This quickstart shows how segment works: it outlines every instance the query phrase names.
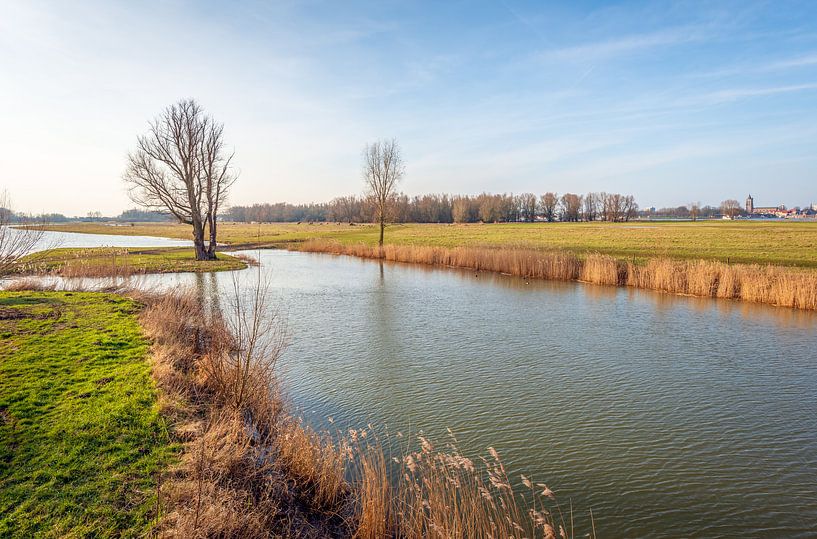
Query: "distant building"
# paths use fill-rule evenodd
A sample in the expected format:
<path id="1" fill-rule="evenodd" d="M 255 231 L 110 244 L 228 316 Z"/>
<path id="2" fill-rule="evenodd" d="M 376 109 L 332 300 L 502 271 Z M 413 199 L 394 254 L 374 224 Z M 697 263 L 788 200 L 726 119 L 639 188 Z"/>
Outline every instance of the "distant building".
<path id="1" fill-rule="evenodd" d="M 784 216 L 789 213 L 784 205 L 772 207 L 758 207 L 754 206 L 754 200 L 750 193 L 746 200 L 745 207 L 747 214 L 752 215 L 775 216 Z"/>
<path id="2" fill-rule="evenodd" d="M 773 215 L 775 216 L 780 213 L 785 213 L 786 211 L 785 207 L 755 207 L 752 213 L 754 215 Z"/>

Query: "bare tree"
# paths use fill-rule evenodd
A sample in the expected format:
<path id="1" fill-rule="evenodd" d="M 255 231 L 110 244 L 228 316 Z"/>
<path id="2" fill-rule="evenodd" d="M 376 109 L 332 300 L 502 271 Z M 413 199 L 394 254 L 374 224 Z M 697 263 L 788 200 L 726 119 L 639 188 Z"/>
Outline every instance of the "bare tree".
<path id="1" fill-rule="evenodd" d="M 233 154 L 225 152 L 223 140 L 223 125 L 213 121 L 193 99 L 180 101 L 168 107 L 157 119 L 150 123 L 148 134 L 138 137 L 136 150 L 130 153 L 124 179 L 130 186 L 131 200 L 148 209 L 166 209 L 181 222 L 192 226 L 196 260 L 214 260 L 217 243 L 217 214 L 236 178 L 231 169 Z M 205 231 L 209 231 L 209 245 L 205 245 Z"/>
<path id="2" fill-rule="evenodd" d="M 732 219 L 739 213 L 740 209 L 740 204 L 737 200 L 733 199 L 728 199 L 721 202 L 721 206 L 720 206 L 722 213 Z"/>
<path id="3" fill-rule="evenodd" d="M 559 201 L 557 193 L 552 192 L 548 192 L 540 197 L 540 207 L 542 216 L 549 222 L 555 221 L 557 214 L 557 209 Z"/>
<path id="4" fill-rule="evenodd" d="M 567 193 L 560 198 L 561 210 L 560 219 L 563 221 L 568 221 L 575 222 L 580 220 L 582 204 L 582 196 L 571 193 Z"/>
<path id="5" fill-rule="evenodd" d="M 638 205 L 635 200 L 633 195 L 628 195 L 623 197 L 623 201 L 622 214 L 621 219 L 625 222 L 638 216 Z"/>
<path id="6" fill-rule="evenodd" d="M 238 410 L 246 409 L 249 404 L 269 394 L 274 377 L 274 370 L 278 360 L 288 345 L 289 335 L 284 318 L 272 304 L 269 281 L 261 275 L 259 267 L 258 284 L 243 288 L 236 274 L 232 276 L 232 290 L 226 296 L 227 304 L 223 311 L 216 309 L 212 315 L 222 320 L 223 324 L 213 324 L 214 331 L 220 328 L 227 331 L 212 342 L 212 348 L 202 364 L 221 399 L 228 405 Z"/>
<path id="7" fill-rule="evenodd" d="M 601 213 L 602 219 L 606 221 L 617 222 L 627 221 L 637 216 L 638 206 L 632 195 L 622 195 L 618 193 L 604 193 L 599 193 L 599 199 L 601 202 Z"/>
<path id="8" fill-rule="evenodd" d="M 478 209 L 475 202 L 471 197 L 465 196 L 454 196 L 452 199 L 452 218 L 455 223 L 467 223 L 476 221 L 478 217 Z"/>
<path id="9" fill-rule="evenodd" d="M 534 222 L 537 214 L 537 197 L 532 193 L 523 193 L 517 196 L 520 214 L 523 220 L 529 222 Z"/>
<path id="10" fill-rule="evenodd" d="M 622 195 L 615 193 L 602 193 L 602 209 L 603 219 L 607 221 L 616 222 L 620 221 L 623 210 L 623 199 Z"/>
<path id="11" fill-rule="evenodd" d="M 587 221 L 594 221 L 598 217 L 599 209 L 599 201 L 600 197 L 598 193 L 588 192 L 584 198 L 584 203 L 583 218 Z"/>
<path id="12" fill-rule="evenodd" d="M 362 203 L 358 200 L 356 196 L 352 195 L 335 198 L 330 204 L 334 207 L 334 215 L 338 221 L 345 221 L 351 223 L 357 220 L 361 219 L 361 207 Z"/>
<path id="13" fill-rule="evenodd" d="M 216 259 L 217 235 L 217 222 L 218 212 L 222 203 L 226 200 L 228 190 L 237 178 L 231 173 L 230 166 L 234 153 L 232 151 L 228 156 L 224 147 L 223 136 L 223 125 L 215 122 L 209 116 L 204 116 L 202 120 L 204 135 L 202 150 L 200 155 L 205 194 L 207 202 L 206 223 L 209 230 L 209 244 L 207 250 L 207 259 Z"/>
<path id="14" fill-rule="evenodd" d="M 388 217 L 389 203 L 396 193 L 396 186 L 405 173 L 405 166 L 402 160 L 400 149 L 396 139 L 378 141 L 366 145 L 363 155 L 364 160 L 363 169 L 364 181 L 375 210 L 375 216 L 380 225 L 379 246 L 383 247 L 385 225 Z"/>
<path id="15" fill-rule="evenodd" d="M 692 220 L 692 221 L 696 221 L 700 213 L 700 202 L 692 202 L 689 206 L 689 214 Z"/>
<path id="16" fill-rule="evenodd" d="M 44 232 L 42 227 L 37 224 L 23 218 L 17 217 L 11 207 L 11 203 L 7 194 L 3 190 L 0 194 L 0 276 L 8 275 L 16 270 L 22 258 L 33 251 L 42 238 Z M 20 225 L 12 228 L 12 224 Z"/>

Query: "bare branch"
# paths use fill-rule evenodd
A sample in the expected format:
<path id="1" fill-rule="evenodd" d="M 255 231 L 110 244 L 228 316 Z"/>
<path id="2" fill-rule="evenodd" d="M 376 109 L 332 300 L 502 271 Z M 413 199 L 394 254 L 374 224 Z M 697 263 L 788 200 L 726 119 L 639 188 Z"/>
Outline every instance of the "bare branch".
<path id="1" fill-rule="evenodd" d="M 405 166 L 402 159 L 399 145 L 395 139 L 378 141 L 366 146 L 363 153 L 363 175 L 368 195 L 372 200 L 376 214 L 376 218 L 380 225 L 380 233 L 379 244 L 382 248 L 385 225 L 388 215 L 389 204 L 396 194 L 396 186 L 403 176 L 405 171 Z"/>
<path id="2" fill-rule="evenodd" d="M 128 154 L 128 164 L 123 177 L 129 188 L 129 196 L 137 204 L 147 209 L 168 211 L 181 222 L 192 226 L 197 260 L 214 260 L 217 243 L 217 219 L 219 208 L 226 200 L 229 189 L 235 180 L 231 170 L 233 155 L 224 153 L 223 125 L 215 122 L 194 100 L 183 100 L 170 106 L 157 118 L 149 123 L 148 134 L 138 137 L 136 150 Z M 205 230 L 209 231 L 209 244 L 205 246 Z"/>
<path id="3" fill-rule="evenodd" d="M 0 194 L 0 276 L 7 275 L 16 271 L 22 258 L 34 251 L 44 234 L 42 223 L 37 223 L 32 220 L 16 215 L 12 208 L 10 198 L 3 190 Z"/>

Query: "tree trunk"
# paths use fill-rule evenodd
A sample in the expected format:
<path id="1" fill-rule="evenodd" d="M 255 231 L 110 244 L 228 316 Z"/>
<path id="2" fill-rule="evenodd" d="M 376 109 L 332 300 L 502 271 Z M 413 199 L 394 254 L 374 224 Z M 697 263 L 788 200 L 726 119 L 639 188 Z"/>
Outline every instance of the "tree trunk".
<path id="1" fill-rule="evenodd" d="M 209 250 L 205 247 L 203 223 L 197 219 L 193 219 L 193 237 L 196 259 L 200 261 L 214 260 L 216 257 L 209 255 Z"/>
<path id="2" fill-rule="evenodd" d="M 209 237 L 209 245 L 207 250 L 208 260 L 216 260 L 217 234 L 217 230 L 216 219 L 213 215 L 208 219 Z"/>
<path id="3" fill-rule="evenodd" d="M 383 258 L 383 253 L 384 235 L 385 223 L 383 219 L 381 218 L 380 224 L 379 247 L 379 254 L 380 258 Z"/>
<path id="4" fill-rule="evenodd" d="M 204 244 L 203 238 L 194 238 L 194 244 L 196 260 L 201 261 L 209 260 L 208 256 L 208 252 Z"/>

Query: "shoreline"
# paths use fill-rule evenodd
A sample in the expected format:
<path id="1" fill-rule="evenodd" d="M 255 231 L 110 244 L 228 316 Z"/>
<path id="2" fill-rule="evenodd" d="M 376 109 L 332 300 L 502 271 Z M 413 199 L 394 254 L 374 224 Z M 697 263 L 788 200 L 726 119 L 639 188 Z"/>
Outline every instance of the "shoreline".
<path id="1" fill-rule="evenodd" d="M 221 253 L 218 259 L 213 261 L 195 261 L 192 248 L 183 247 L 157 247 L 147 248 L 125 247 L 102 247 L 62 248 L 58 247 L 35 252 L 25 256 L 20 262 L 20 267 L 16 274 L 23 277 L 54 276 L 73 278 L 127 277 L 135 275 L 174 273 L 198 273 L 241 270 L 255 264 L 256 260 L 246 256 L 238 256 Z"/>
<path id="2" fill-rule="evenodd" d="M 518 248 L 546 251 L 569 252 L 581 257 L 592 252 L 640 262 L 656 257 L 684 260 L 708 260 L 739 264 L 754 264 L 817 269 L 817 253 L 813 250 L 817 241 L 817 223 L 799 223 L 715 221 L 670 223 L 664 222 L 612 223 L 596 222 L 560 223 L 426 224 L 393 224 L 387 228 L 386 241 L 392 244 L 453 248 L 457 247 L 484 248 Z M 242 223 L 224 222 L 219 229 L 220 247 L 225 250 L 283 246 L 315 239 L 338 241 L 347 244 L 363 243 L 376 246 L 378 235 L 377 227 L 371 224 L 321 223 Z M 53 224 L 45 228 L 55 231 L 123 236 L 150 236 L 190 241 L 190 228 L 177 224 L 134 223 L 130 226 L 112 226 L 96 223 Z"/>
<path id="3" fill-rule="evenodd" d="M 197 294 L 184 290 L 155 294 L 121 288 L 117 293 L 37 290 L 31 289 L 0 293 L 6 323 L 48 320 L 57 334 L 91 341 L 97 361 L 87 359 L 87 348 L 81 361 L 63 360 L 83 376 L 57 371 L 47 382 L 33 375 L 30 384 L 74 384 L 77 390 L 50 392 L 56 407 L 86 406 L 87 414 L 75 435 L 89 447 L 82 453 L 65 454 L 53 474 L 66 474 L 62 468 L 88 470 L 74 481 L 84 495 L 71 503 L 81 514 L 58 505 L 36 522 L 28 516 L 32 506 L 26 504 L 0 521 L 0 530 L 49 533 L 81 525 L 86 533 L 111 537 L 138 529 L 138 535 L 169 537 L 292 537 L 383 538 L 514 536 L 573 537 L 573 513 L 562 515 L 552 491 L 542 484 L 532 500 L 522 500 L 494 449 L 482 460 L 462 455 L 453 440 L 437 449 L 423 436 L 397 454 L 390 454 L 372 426 L 333 434 L 315 430 L 296 415 L 277 385 L 275 365 L 287 339 L 275 316 L 268 317 L 265 288 L 253 289 L 249 300 L 236 290 L 236 301 L 248 302 L 236 313 L 255 330 L 240 335 L 225 312 L 209 311 Z M 123 447 L 119 428 L 132 429 L 135 425 L 149 434 L 126 435 L 128 457 L 109 462 L 112 476 L 126 472 L 138 495 L 138 511 L 124 503 L 114 519 L 104 511 L 113 483 L 100 482 L 94 473 L 97 460 Z M 76 421 L 73 414 L 25 416 L 29 409 L 12 404 L 1 409 L 0 431 L 11 428 L 16 437 L 11 443 L 43 443 L 38 434 L 44 423 Z M 95 333 L 62 321 L 68 312 L 59 302 L 72 301 L 75 309 L 97 308 Z M 29 475 L 12 470 L 16 482 L 26 489 L 23 499 L 38 497 L 56 504 L 62 494 L 52 489 L 33 489 Z M 129 383 L 141 408 L 125 406 L 116 390 Z M 127 339 L 134 352 L 109 352 L 100 334 L 114 344 Z M 281 332 L 271 346 L 251 344 L 268 331 Z M 18 353 L 36 355 L 43 344 L 28 340 Z M 0 489 L 0 497 L 19 499 L 13 482 Z M 52 358 L 26 369 L 51 368 Z M 86 522 L 79 516 L 93 510 L 98 518 Z M 111 356 L 125 367 L 111 372 Z M 85 405 L 97 397 L 108 407 Z M 124 320 L 125 328 L 109 327 L 113 320 Z M 26 331 L 10 333 L 15 338 L 28 339 Z M 24 452 L 18 470 L 28 466 Z M 140 474 L 146 458 L 151 468 Z"/>
<path id="4" fill-rule="evenodd" d="M 722 261 L 717 259 L 689 258 L 674 256 L 622 257 L 598 251 L 580 252 L 568 249 L 548 249 L 500 244 L 443 246 L 401 244 L 394 241 L 384 246 L 384 259 L 399 262 L 503 273 L 524 278 L 581 282 L 587 284 L 630 287 L 692 297 L 728 299 L 803 310 L 817 310 L 817 270 L 810 267 L 769 263 L 749 263 Z M 380 258 L 376 245 L 362 241 L 354 243 L 349 240 L 362 229 L 365 235 L 371 227 L 366 225 L 344 227 L 338 233 L 334 224 L 310 225 L 258 225 L 258 241 L 224 243 L 219 247 L 222 252 L 274 249 L 347 255 L 371 259 Z M 85 227 L 50 225 L 47 230 L 90 234 L 109 233 L 116 235 L 151 235 L 168 238 L 178 238 L 181 228 L 173 224 L 112 227 L 94 224 Z M 494 234 L 507 230 L 524 230 L 529 228 L 510 225 L 465 225 L 460 231 Z M 247 232 L 256 226 L 228 223 L 221 230 L 229 230 L 228 238 L 246 239 L 242 232 Z M 414 225 L 426 229 L 454 230 L 447 227 L 459 225 Z M 272 237 L 262 239 L 261 226 L 273 227 Z M 628 230 L 605 224 L 598 230 Z M 327 231 L 344 239 L 320 236 Z M 408 225 L 395 225 L 395 230 L 401 230 Z M 555 229 L 565 229 L 556 223 Z M 717 222 L 716 227 L 728 226 Z M 685 227 L 696 225 L 686 222 Z"/>
<path id="5" fill-rule="evenodd" d="M 159 390 L 161 412 L 170 425 L 171 438 L 182 446 L 179 465 L 166 474 L 159 489 L 162 516 L 155 531 L 161 535 L 185 537 L 192 536 L 383 538 L 518 536 L 554 537 L 558 529 L 563 537 L 573 536 L 573 514 L 549 513 L 543 508 L 558 508 L 552 491 L 542 484 L 533 501 L 521 501 L 495 449 L 482 462 L 466 457 L 451 442 L 438 449 L 420 435 L 418 449 L 391 456 L 372 426 L 333 434 L 315 430 L 294 413 L 278 385 L 275 364 L 285 345 L 286 334 L 280 333 L 276 316 L 267 317 L 265 288 L 255 288 L 244 300 L 236 288 L 234 301 L 245 301 L 244 308 L 228 313 L 209 313 L 197 295 L 182 291 L 160 294 L 132 294 L 144 306 L 140 316 L 141 327 L 152 343 L 152 376 Z M 270 347 L 255 347 L 257 336 L 275 333 Z M 236 333 L 234 315 L 242 328 L 255 328 L 246 334 Z"/>
<path id="6" fill-rule="evenodd" d="M 581 282 L 585 284 L 636 288 L 684 296 L 735 300 L 803 310 L 817 310 L 817 272 L 784 266 L 749 264 L 728 264 L 716 261 L 652 258 L 641 264 L 601 254 L 590 254 L 583 258 L 571 253 L 537 251 L 529 249 L 500 248 L 496 249 L 463 247 L 449 248 L 440 247 L 384 245 L 381 257 L 378 247 L 365 244 L 346 244 L 323 240 L 311 240 L 286 248 L 293 251 L 353 256 L 360 258 L 480 271 L 485 271 L 529 279 Z"/>

